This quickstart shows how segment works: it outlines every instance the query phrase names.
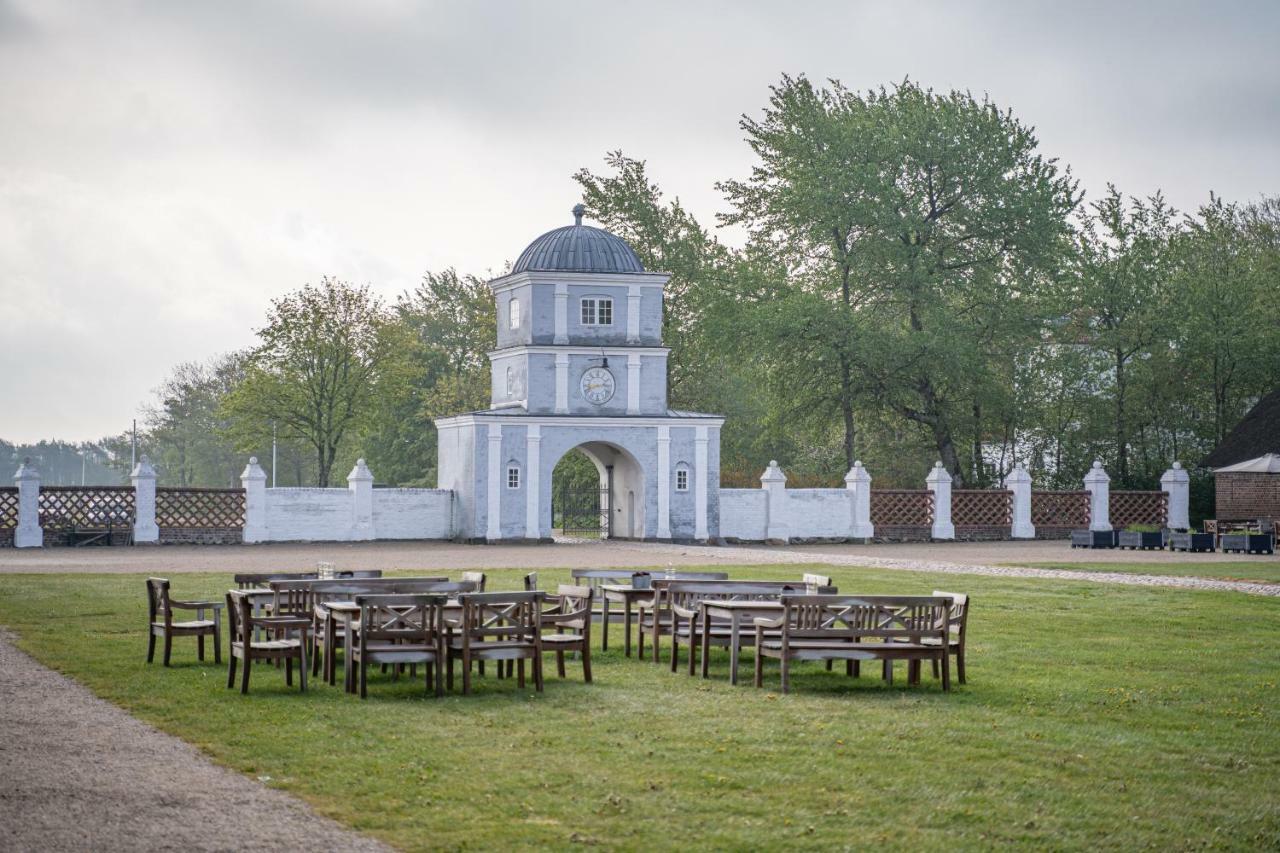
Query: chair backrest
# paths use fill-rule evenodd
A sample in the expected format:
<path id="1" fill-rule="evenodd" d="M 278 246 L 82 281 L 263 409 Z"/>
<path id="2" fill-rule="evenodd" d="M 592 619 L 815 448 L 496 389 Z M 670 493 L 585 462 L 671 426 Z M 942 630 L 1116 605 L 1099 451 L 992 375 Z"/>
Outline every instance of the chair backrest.
<path id="1" fill-rule="evenodd" d="M 419 584 L 435 584 L 449 582 L 445 576 L 414 578 L 390 578 L 380 577 L 326 580 L 310 579 L 272 580 L 267 584 L 273 593 L 273 614 L 278 615 L 309 615 L 317 600 L 340 600 L 361 592 L 372 593 L 382 590 L 389 592 L 432 592 L 437 590 L 420 588 Z M 324 598 L 317 599 L 317 590 L 324 592 Z"/>
<path id="2" fill-rule="evenodd" d="M 253 633 L 252 599 L 241 590 L 229 590 L 226 594 L 226 609 L 228 617 L 228 628 L 231 642 L 243 642 L 248 649 Z"/>
<path id="3" fill-rule="evenodd" d="M 238 573 L 234 575 L 234 581 L 238 589 L 266 588 L 272 580 L 297 580 L 318 578 L 318 574 L 314 571 L 306 572 L 251 573 Z"/>
<path id="4" fill-rule="evenodd" d="M 356 596 L 355 603 L 360 607 L 359 640 L 362 648 L 370 641 L 403 641 L 417 643 L 434 643 L 442 634 L 444 606 L 447 600 L 444 595 L 418 594 L 376 594 Z"/>
<path id="5" fill-rule="evenodd" d="M 461 580 L 474 583 L 477 591 L 484 592 L 486 585 L 486 576 L 484 572 L 466 571 L 461 574 Z"/>
<path id="6" fill-rule="evenodd" d="M 530 572 L 524 575 L 523 582 L 525 591 L 533 591 L 538 589 L 538 576 L 537 572 Z"/>
<path id="7" fill-rule="evenodd" d="M 152 577 L 147 579 L 147 587 L 149 622 L 163 621 L 167 623 L 172 621 L 171 611 L 168 605 L 170 590 L 170 581 L 164 578 Z"/>
<path id="8" fill-rule="evenodd" d="M 519 592 L 470 593 L 459 595 L 458 600 L 462 608 L 460 630 L 464 643 L 489 639 L 512 640 L 530 640 L 540 635 L 542 603 L 545 599 L 545 593 L 538 591 Z"/>
<path id="9" fill-rule="evenodd" d="M 805 583 L 794 581 L 729 581 L 707 582 L 674 581 L 657 584 L 661 600 L 659 607 L 674 605 L 689 610 L 695 609 L 700 601 L 711 600 L 763 601 L 776 601 L 787 595 L 805 593 L 806 587 Z M 816 587 L 819 593 L 835 593 L 835 588 L 827 586 Z"/>
<path id="10" fill-rule="evenodd" d="M 804 573 L 802 576 L 803 582 L 806 586 L 821 587 L 832 587 L 832 580 L 830 576 L 819 575 L 814 573 Z"/>
<path id="11" fill-rule="evenodd" d="M 936 597 L 948 597 L 952 599 L 952 605 L 949 611 L 949 624 L 952 635 L 959 640 L 963 640 L 966 631 L 969 602 L 969 596 L 964 594 L 935 590 L 931 594 Z"/>
<path id="12" fill-rule="evenodd" d="M 953 603 L 951 597 L 915 596 L 788 595 L 781 598 L 784 609 L 782 632 L 783 645 L 796 638 L 830 639 L 877 638 L 887 642 L 897 640 L 918 641 L 923 638 L 932 638 L 945 642 L 950 634 L 950 609 Z"/>
<path id="13" fill-rule="evenodd" d="M 592 604 L 595 592 L 590 586 L 560 584 L 555 595 L 556 608 L 543 615 L 553 618 L 543 620 L 553 622 L 557 627 L 575 628 L 585 636 L 589 638 Z"/>

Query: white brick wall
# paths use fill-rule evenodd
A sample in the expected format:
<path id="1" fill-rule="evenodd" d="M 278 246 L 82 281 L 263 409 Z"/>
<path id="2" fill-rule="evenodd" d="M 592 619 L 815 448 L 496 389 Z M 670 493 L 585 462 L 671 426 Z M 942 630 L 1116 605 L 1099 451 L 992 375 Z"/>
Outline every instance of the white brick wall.
<path id="1" fill-rule="evenodd" d="M 763 541 L 766 537 L 767 513 L 767 495 L 763 489 L 719 489 L 720 533 L 722 538 L 750 541 Z"/>
<path id="2" fill-rule="evenodd" d="M 394 489 L 373 489 L 373 517 L 376 539 L 448 539 L 451 535 L 452 494 L 451 490 L 394 488 Z"/>
<path id="3" fill-rule="evenodd" d="M 278 488 L 265 490 L 267 541 L 350 541 L 353 537 L 354 496 L 347 488 Z M 372 493 L 373 505 L 373 539 L 448 539 L 452 534 L 452 494 L 449 490 L 427 489 L 374 489 Z"/>
<path id="4" fill-rule="evenodd" d="M 851 492 L 844 489 L 827 488 L 823 489 L 787 489 L 785 516 L 790 535 L 794 539 L 821 538 L 846 538 L 850 535 L 851 515 Z"/>

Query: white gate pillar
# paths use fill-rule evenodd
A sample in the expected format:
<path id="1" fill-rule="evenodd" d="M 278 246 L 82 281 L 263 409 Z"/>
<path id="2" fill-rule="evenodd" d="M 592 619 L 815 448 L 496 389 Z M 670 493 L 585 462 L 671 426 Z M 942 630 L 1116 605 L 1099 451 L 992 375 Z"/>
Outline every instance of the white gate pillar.
<path id="1" fill-rule="evenodd" d="M 540 522 L 541 494 L 540 475 L 541 471 L 540 452 L 541 437 L 539 424 L 531 424 L 526 428 L 525 483 L 521 485 L 526 489 L 526 523 L 525 538 L 536 541 L 540 539 Z"/>
<path id="2" fill-rule="evenodd" d="M 159 542 L 159 529 L 156 523 L 156 473 L 147 456 L 143 454 L 131 473 L 131 481 L 135 491 L 135 519 L 133 527 L 133 536 L 135 544 Z"/>
<path id="3" fill-rule="evenodd" d="M 266 474 L 259 464 L 257 457 L 251 457 L 240 477 L 245 494 L 245 519 L 242 534 L 242 541 L 247 544 L 268 541 L 267 513 Z"/>
<path id="4" fill-rule="evenodd" d="M 19 499 L 18 522 L 14 532 L 14 544 L 16 548 L 43 547 L 43 534 L 39 518 L 39 504 L 40 476 L 28 457 L 24 459 L 14 477 Z"/>
<path id="5" fill-rule="evenodd" d="M 1189 516 L 1189 474 L 1176 460 L 1169 469 L 1161 477 L 1162 490 L 1168 495 L 1166 526 L 1173 529 L 1190 529 Z"/>
<path id="6" fill-rule="evenodd" d="M 856 539 L 871 539 L 874 535 L 874 527 L 870 518 L 870 490 L 872 478 L 859 459 L 845 476 L 846 489 L 850 492 L 851 505 L 851 520 L 850 537 Z"/>
<path id="7" fill-rule="evenodd" d="M 785 506 L 787 498 L 785 489 L 786 475 L 779 467 L 776 460 L 771 460 L 766 470 L 760 477 L 761 487 L 766 493 L 766 541 L 786 543 L 789 539 L 789 529 L 785 519 Z"/>
<path id="8" fill-rule="evenodd" d="M 374 478 L 364 459 L 359 457 L 347 478 L 349 491 L 352 495 L 352 522 L 351 539 L 355 541 L 371 540 L 376 538 L 373 517 L 373 484 Z"/>
<path id="9" fill-rule="evenodd" d="M 1113 529 L 1109 521 L 1109 477 L 1103 468 L 1101 460 L 1095 460 L 1092 467 L 1083 479 L 1084 488 L 1091 493 L 1090 504 L 1091 521 L 1090 526 L 1090 531 L 1109 531 Z"/>
<path id="10" fill-rule="evenodd" d="M 927 488 L 934 493 L 934 517 L 931 534 L 933 539 L 955 539 L 955 530 L 951 518 L 951 504 L 952 478 L 939 460 L 926 479 Z"/>
<path id="11" fill-rule="evenodd" d="M 1015 539 L 1034 539 L 1036 534 L 1031 515 L 1032 478 L 1019 462 L 1004 480 L 1005 488 L 1012 492 L 1012 523 L 1011 536 Z"/>

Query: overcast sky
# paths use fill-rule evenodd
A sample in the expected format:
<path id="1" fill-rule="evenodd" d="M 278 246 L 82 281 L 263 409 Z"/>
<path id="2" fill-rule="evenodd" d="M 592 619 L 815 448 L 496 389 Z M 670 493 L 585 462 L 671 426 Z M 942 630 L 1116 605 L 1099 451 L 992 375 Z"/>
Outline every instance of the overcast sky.
<path id="1" fill-rule="evenodd" d="M 746 174 L 752 161 L 736 120 L 759 111 L 782 72 L 835 79 L 860 90 L 909 77 L 938 89 L 964 88 L 991 98 L 1037 128 L 1043 152 L 1069 164 L 1093 198 L 1111 181 L 1132 195 L 1162 190 L 1178 209 L 1194 209 L 1212 191 L 1245 202 L 1280 190 L 1280 3 L 988 3 L 624 3 L 180 2 L 0 2 L 0 395 L 0 438 L 85 440 L 124 430 L 172 365 L 249 345 L 271 298 L 332 273 L 393 298 L 430 270 L 497 273 L 538 233 L 570 222 L 578 167 L 600 168 L 606 150 L 647 159 L 652 176 L 710 226 L 724 205 L 713 182 Z"/>

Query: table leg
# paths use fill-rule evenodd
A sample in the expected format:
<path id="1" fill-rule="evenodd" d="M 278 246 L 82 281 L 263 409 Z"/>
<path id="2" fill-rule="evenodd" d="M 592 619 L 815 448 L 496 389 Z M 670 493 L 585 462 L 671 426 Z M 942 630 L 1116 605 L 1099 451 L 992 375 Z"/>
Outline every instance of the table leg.
<path id="1" fill-rule="evenodd" d="M 632 641 L 631 637 L 632 621 L 632 610 L 630 597 L 628 597 L 624 604 L 624 653 L 626 657 L 630 657 L 632 652 Z"/>
<path id="2" fill-rule="evenodd" d="M 334 675 L 336 671 L 334 664 L 334 655 L 336 648 L 336 639 L 334 635 L 336 625 L 332 615 L 332 611 L 326 610 L 325 614 L 324 637 L 324 670 L 322 676 L 325 682 L 331 686 L 334 684 Z"/>
<path id="3" fill-rule="evenodd" d="M 730 683 L 735 686 L 738 682 L 738 670 L 740 647 L 740 637 L 739 630 L 741 613 L 735 609 L 731 616 L 731 634 L 730 638 L 731 664 Z"/>
<path id="4" fill-rule="evenodd" d="M 353 629 L 355 618 L 349 615 L 345 622 L 344 635 L 344 683 L 348 693 L 356 692 L 354 669 L 350 661 L 350 651 L 353 647 L 354 633 Z"/>
<path id="5" fill-rule="evenodd" d="M 603 595 L 602 610 L 602 622 L 601 631 L 602 651 L 607 651 L 608 647 L 608 637 L 610 617 L 610 600 L 607 594 Z"/>
<path id="6" fill-rule="evenodd" d="M 704 679 L 709 678 L 709 651 L 710 619 L 707 609 L 703 608 L 700 615 L 702 623 L 701 630 L 701 675 Z"/>

